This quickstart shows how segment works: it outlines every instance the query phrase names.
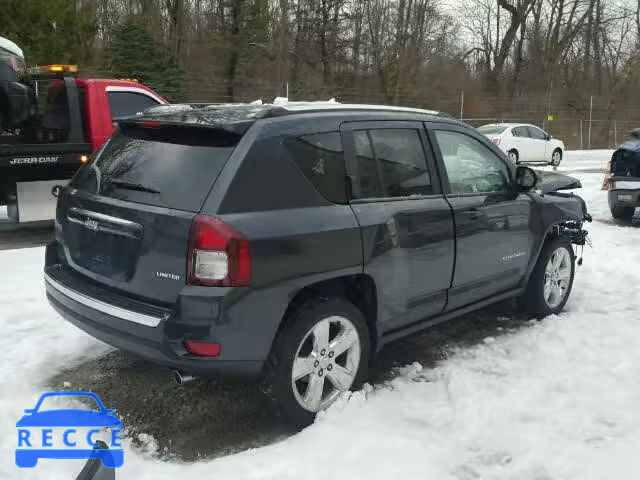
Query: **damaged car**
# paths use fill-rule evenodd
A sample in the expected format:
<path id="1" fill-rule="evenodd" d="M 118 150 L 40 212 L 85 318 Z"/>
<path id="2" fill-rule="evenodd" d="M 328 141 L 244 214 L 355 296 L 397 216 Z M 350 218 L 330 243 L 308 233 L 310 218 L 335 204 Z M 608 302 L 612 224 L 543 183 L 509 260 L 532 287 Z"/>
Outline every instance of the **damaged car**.
<path id="1" fill-rule="evenodd" d="M 640 206 L 640 129 L 636 129 L 630 132 L 630 139 L 621 145 L 614 152 L 608 165 L 605 179 L 603 183 L 603 189 L 608 190 L 608 202 L 611 213 L 614 219 L 629 221 L 633 218 L 636 208 Z"/>
<path id="2" fill-rule="evenodd" d="M 516 298 L 530 316 L 539 318 L 562 311 L 572 290 L 576 263 L 574 246 L 586 243 L 585 221 L 591 221 L 582 198 L 560 189 L 577 186 L 571 177 L 542 178 L 529 167 L 515 165 L 488 139 L 464 123 L 433 111 L 386 106 L 341 104 L 336 102 L 286 102 L 275 105 L 224 105 L 146 113 L 120 122 L 118 131 L 68 185 L 59 189 L 54 242 L 47 246 L 44 276 L 48 301 L 65 319 L 102 341 L 175 370 L 175 378 L 182 383 L 196 376 L 259 378 L 276 411 L 299 426 L 307 425 L 343 393 L 363 386 L 371 360 L 385 344 L 501 300 Z"/>

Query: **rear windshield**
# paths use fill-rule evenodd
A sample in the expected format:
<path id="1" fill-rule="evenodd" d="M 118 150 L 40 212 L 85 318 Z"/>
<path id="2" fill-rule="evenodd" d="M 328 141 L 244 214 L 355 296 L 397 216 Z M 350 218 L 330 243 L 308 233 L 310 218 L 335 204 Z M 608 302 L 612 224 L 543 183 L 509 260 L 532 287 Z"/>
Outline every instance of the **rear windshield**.
<path id="1" fill-rule="evenodd" d="M 497 135 L 503 133 L 506 129 L 508 127 L 503 126 L 491 125 L 484 125 L 486 126 L 482 126 L 477 129 L 481 134 L 488 135 Z"/>
<path id="2" fill-rule="evenodd" d="M 133 202 L 194 212 L 200 211 L 210 189 L 239 140 L 239 135 L 218 130 L 203 128 L 170 127 L 142 129 L 126 127 L 119 130 L 98 153 L 92 163 L 83 167 L 71 184 L 75 187 L 104 196 Z"/>
<path id="3" fill-rule="evenodd" d="M 611 167 L 611 171 L 614 176 L 635 177 L 640 178 L 640 151 L 635 151 L 624 149 L 620 149 L 615 151 L 612 157 Z M 630 145 L 630 148 L 637 147 L 636 145 Z"/>

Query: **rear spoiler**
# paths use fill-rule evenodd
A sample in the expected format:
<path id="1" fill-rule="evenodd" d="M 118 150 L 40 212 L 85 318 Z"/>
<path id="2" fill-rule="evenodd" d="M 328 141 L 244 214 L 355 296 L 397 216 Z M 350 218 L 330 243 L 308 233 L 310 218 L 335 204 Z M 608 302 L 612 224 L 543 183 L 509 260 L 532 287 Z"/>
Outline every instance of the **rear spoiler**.
<path id="1" fill-rule="evenodd" d="M 118 122 L 118 130 L 128 136 L 144 140 L 195 146 L 212 147 L 233 147 L 237 145 L 252 122 L 248 125 L 239 123 L 223 124 L 209 124 L 182 122 L 167 122 L 152 120 L 127 119 Z"/>
<path id="2" fill-rule="evenodd" d="M 171 129 L 181 130 L 194 129 L 205 129 L 216 130 L 241 136 L 253 125 L 254 120 L 237 121 L 225 123 L 219 122 L 209 122 L 205 117 L 194 116 L 192 112 L 190 115 L 186 115 L 183 121 L 172 118 L 166 120 L 161 114 L 157 117 L 131 117 L 118 120 L 118 125 L 124 129 L 128 128 L 150 130 Z"/>

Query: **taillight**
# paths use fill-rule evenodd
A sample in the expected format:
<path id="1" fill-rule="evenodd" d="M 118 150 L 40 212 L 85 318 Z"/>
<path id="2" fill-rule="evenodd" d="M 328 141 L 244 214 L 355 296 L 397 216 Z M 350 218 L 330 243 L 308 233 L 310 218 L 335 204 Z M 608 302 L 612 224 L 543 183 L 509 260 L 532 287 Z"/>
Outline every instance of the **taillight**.
<path id="1" fill-rule="evenodd" d="M 495 137 L 491 139 L 492 143 L 496 145 L 499 145 L 501 140 L 499 137 Z"/>
<path id="2" fill-rule="evenodd" d="M 216 357 L 220 355 L 221 351 L 221 345 L 215 342 L 197 341 L 184 341 L 183 344 L 185 348 L 190 354 L 198 356 L 212 357 Z"/>
<path id="3" fill-rule="evenodd" d="M 217 286 L 245 286 L 250 284 L 251 276 L 251 258 L 249 242 L 240 232 L 216 218 L 200 214 L 194 218 L 191 228 L 188 255 L 188 283 L 192 285 Z"/>

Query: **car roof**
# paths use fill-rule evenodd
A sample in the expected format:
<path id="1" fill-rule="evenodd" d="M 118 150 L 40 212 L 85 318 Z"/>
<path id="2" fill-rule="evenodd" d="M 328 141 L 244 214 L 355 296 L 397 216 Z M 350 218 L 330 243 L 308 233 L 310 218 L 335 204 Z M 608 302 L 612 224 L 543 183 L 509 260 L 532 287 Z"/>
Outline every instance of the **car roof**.
<path id="1" fill-rule="evenodd" d="M 140 115 L 127 119 L 125 123 L 159 122 L 165 124 L 186 124 L 195 126 L 219 128 L 243 134 L 252 124 L 261 119 L 295 117 L 301 115 L 315 114 L 322 115 L 339 115 L 352 116 L 360 113 L 367 116 L 377 113 L 387 115 L 395 113 L 404 117 L 414 115 L 420 120 L 433 120 L 462 123 L 446 114 L 431 110 L 407 107 L 383 105 L 357 104 L 342 104 L 334 100 L 317 102 L 313 101 L 290 102 L 278 98 L 272 103 L 263 103 L 259 101 L 247 103 L 197 104 L 175 104 L 164 106 L 156 106 L 147 110 Z"/>
<path id="2" fill-rule="evenodd" d="M 542 128 L 536 125 L 527 123 L 496 123 L 492 124 L 486 124 L 479 127 L 478 128 L 486 127 L 490 126 L 499 127 L 509 128 L 520 127 L 533 127 L 544 131 Z"/>
<path id="3" fill-rule="evenodd" d="M 287 102 L 282 103 L 274 102 L 273 107 L 278 107 L 283 110 L 290 113 L 316 112 L 325 111 L 379 111 L 400 112 L 417 113 L 431 115 L 438 115 L 439 112 L 432 110 L 398 106 L 386 105 L 364 104 L 345 104 L 334 101 L 307 102 L 303 101 L 297 102 Z"/>
<path id="4" fill-rule="evenodd" d="M 502 127 L 509 128 L 521 126 L 535 126 L 535 125 L 523 123 L 508 123 L 504 122 L 506 123 L 494 123 L 482 125 L 480 128 L 489 126 Z M 535 127 L 538 128 L 540 127 Z"/>
<path id="5" fill-rule="evenodd" d="M 451 117 L 446 114 L 432 110 L 398 106 L 362 104 L 344 104 L 333 101 L 326 101 L 312 102 L 275 102 L 271 104 L 258 102 L 242 103 L 198 104 L 172 104 L 166 108 L 153 107 L 146 111 L 138 118 L 155 117 L 167 117 L 167 120 L 174 119 L 179 114 L 183 121 L 190 116 L 198 117 L 201 121 L 203 117 L 213 119 L 220 117 L 226 117 L 237 120 L 244 120 L 265 118 L 299 114 L 329 112 L 390 112 L 413 113 L 424 115 L 444 117 Z"/>

